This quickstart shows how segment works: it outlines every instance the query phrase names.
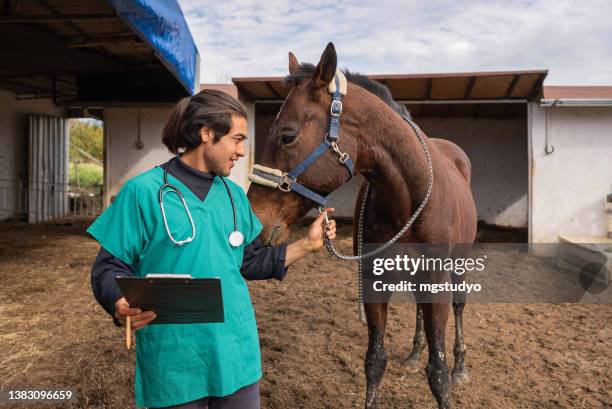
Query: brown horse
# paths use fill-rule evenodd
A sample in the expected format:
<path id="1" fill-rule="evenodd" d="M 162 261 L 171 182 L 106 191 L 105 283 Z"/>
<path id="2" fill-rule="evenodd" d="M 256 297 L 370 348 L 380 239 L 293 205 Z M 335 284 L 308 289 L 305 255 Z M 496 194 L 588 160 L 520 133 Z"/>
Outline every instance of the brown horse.
<path id="1" fill-rule="evenodd" d="M 348 90 L 342 102 L 344 107 L 340 127 L 339 149 L 355 160 L 355 171 L 364 176 L 370 186 L 363 226 L 363 240 L 372 243 L 384 243 L 400 230 L 425 197 L 429 181 L 429 169 L 424 151 L 413 129 L 399 114 L 408 114 L 404 107 L 394 102 L 388 89 L 362 75 L 347 72 Z M 331 97 L 327 90 L 330 83 L 336 76 L 337 55 L 331 42 L 323 53 L 317 66 L 299 63 L 293 54 L 289 54 L 289 75 L 284 82 L 292 87 L 272 126 L 262 162 L 263 166 L 287 171 L 294 168 L 319 145 L 329 126 Z M 446 243 L 451 249 L 455 243 L 473 243 L 476 233 L 476 211 L 469 183 L 471 167 L 468 157 L 459 147 L 449 141 L 423 137 L 429 151 L 435 177 L 429 201 L 416 221 L 399 241 L 406 243 Z M 445 332 L 451 301 L 454 308 L 456 327 L 452 381 L 457 383 L 468 379 L 464 364 L 465 349 L 462 331 L 462 314 L 465 301 L 464 294 L 438 293 L 430 303 L 417 303 L 417 317 L 413 348 L 407 360 L 408 371 L 417 372 L 419 357 L 427 341 L 429 356 L 426 372 L 429 384 L 440 408 L 451 408 L 451 381 L 445 355 Z M 277 244 L 287 239 L 289 226 L 314 206 L 314 202 L 294 192 L 286 192 L 252 184 L 248 193 L 253 208 L 264 226 L 261 238 L 264 243 Z M 387 360 L 384 343 L 388 303 L 364 303 L 367 321 L 369 341 L 365 361 L 367 387 L 365 408 L 376 408 L 378 387 L 385 372 Z M 346 181 L 348 172 L 331 150 L 321 156 L 299 176 L 299 183 L 322 195 L 332 192 Z M 358 194 L 357 203 L 361 205 L 365 184 Z M 360 216 L 356 205 L 355 221 Z"/>

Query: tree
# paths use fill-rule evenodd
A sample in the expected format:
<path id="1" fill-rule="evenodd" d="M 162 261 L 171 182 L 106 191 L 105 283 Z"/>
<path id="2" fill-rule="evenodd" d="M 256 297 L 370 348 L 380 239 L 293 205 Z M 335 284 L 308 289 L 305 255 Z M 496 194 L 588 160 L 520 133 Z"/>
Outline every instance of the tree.
<path id="1" fill-rule="evenodd" d="M 77 119 L 70 119 L 70 147 L 69 156 L 71 161 L 78 159 L 88 163 L 90 160 L 87 156 L 81 153 L 79 149 L 88 153 L 88 154 L 101 161 L 103 160 L 103 130 L 102 126 L 95 122 L 88 121 L 88 122 L 81 121 Z"/>

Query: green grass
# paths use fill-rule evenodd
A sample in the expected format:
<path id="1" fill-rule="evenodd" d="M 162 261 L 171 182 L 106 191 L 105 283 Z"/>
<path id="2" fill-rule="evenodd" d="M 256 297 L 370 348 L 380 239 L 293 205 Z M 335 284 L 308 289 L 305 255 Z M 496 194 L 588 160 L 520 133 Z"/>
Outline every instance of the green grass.
<path id="1" fill-rule="evenodd" d="M 96 164 L 90 163 L 79 163 L 77 169 L 79 178 L 80 186 L 85 187 L 91 187 L 103 184 L 103 167 Z M 76 176 L 74 167 L 74 163 L 71 162 L 69 165 L 69 178 L 70 184 L 76 186 L 77 184 Z"/>

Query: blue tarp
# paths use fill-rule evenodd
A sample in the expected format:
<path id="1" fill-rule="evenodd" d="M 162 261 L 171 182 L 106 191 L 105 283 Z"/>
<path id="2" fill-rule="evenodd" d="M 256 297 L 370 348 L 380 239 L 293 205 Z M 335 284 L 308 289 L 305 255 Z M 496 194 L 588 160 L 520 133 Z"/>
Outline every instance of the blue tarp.
<path id="1" fill-rule="evenodd" d="M 194 94 L 199 87 L 198 69 L 199 61 L 199 54 L 180 7 L 176 0 L 107 0 L 124 22 L 144 41 L 152 47 L 165 66 L 173 75 L 187 90 L 190 94 Z"/>

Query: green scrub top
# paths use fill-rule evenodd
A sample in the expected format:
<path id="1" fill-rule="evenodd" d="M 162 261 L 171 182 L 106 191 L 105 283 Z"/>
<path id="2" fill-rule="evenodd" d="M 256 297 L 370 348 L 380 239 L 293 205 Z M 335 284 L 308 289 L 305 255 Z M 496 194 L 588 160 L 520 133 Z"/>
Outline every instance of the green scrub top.
<path id="1" fill-rule="evenodd" d="M 235 200 L 238 230 L 245 236 L 244 244 L 236 248 L 229 245 L 228 236 L 233 230 L 233 213 L 229 196 L 220 178 L 216 176 L 203 202 L 176 178 L 168 174 L 169 181 L 180 189 L 191 212 L 196 230 L 195 240 L 182 246 L 175 245 L 167 235 L 158 201 L 158 191 L 163 183 L 163 168 L 156 167 L 126 182 L 112 204 L 87 230 L 108 252 L 131 266 L 135 275 L 141 277 L 151 273 L 176 274 L 189 274 L 195 278 L 220 277 L 225 316 L 224 323 L 148 325 L 136 332 L 135 400 L 138 407 L 163 407 L 181 404 L 208 396 L 226 396 L 245 386 L 255 383 L 261 378 L 261 362 L 258 335 L 253 308 L 246 283 L 240 272 L 244 247 L 258 236 L 263 227 L 252 210 L 242 187 L 226 179 Z M 164 196 L 164 206 L 170 230 L 175 239 L 181 240 L 191 236 L 191 225 L 179 197 L 172 192 Z"/>

